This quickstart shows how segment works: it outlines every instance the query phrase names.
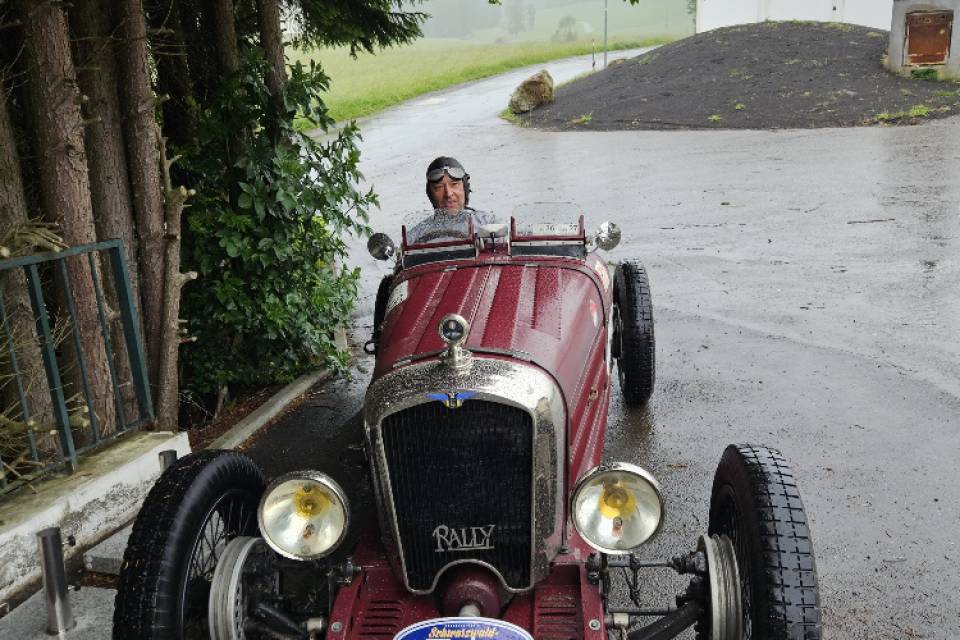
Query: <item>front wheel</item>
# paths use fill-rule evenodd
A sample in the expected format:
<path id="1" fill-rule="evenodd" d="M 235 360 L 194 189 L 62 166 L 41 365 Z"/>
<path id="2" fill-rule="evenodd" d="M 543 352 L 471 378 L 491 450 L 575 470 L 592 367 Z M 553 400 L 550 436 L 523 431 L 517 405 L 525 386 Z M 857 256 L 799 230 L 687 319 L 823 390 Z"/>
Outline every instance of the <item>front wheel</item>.
<path id="1" fill-rule="evenodd" d="M 649 283 L 645 269 L 639 261 L 629 260 L 621 263 L 616 269 L 614 283 L 613 331 L 611 353 L 616 360 L 623 401 L 629 406 L 642 406 L 647 403 L 653 391 L 655 380 L 655 347 L 653 309 Z"/>
<path id="2" fill-rule="evenodd" d="M 711 498 L 709 521 L 709 534 L 728 537 L 732 543 L 739 576 L 744 638 L 771 640 L 820 640 L 821 632 L 818 583 L 811 537 L 804 509 L 792 472 L 779 451 L 758 446 L 729 445 L 724 452 L 715 475 Z"/>
<path id="3" fill-rule="evenodd" d="M 219 558 L 230 541 L 238 536 L 257 535 L 257 507 L 265 486 L 261 471 L 250 458 L 237 452 L 211 450 L 188 455 L 164 472 L 149 493 L 135 521 L 122 563 L 115 603 L 113 640 L 146 639 L 182 640 L 209 638 L 208 613 L 211 584 Z"/>

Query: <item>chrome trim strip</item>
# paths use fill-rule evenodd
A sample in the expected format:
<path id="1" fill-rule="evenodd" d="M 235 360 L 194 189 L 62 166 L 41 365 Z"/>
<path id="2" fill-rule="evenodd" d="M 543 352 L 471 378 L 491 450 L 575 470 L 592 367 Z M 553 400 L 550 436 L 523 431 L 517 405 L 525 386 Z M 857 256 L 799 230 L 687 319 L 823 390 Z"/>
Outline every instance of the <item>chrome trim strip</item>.
<path id="1" fill-rule="evenodd" d="M 386 374 L 370 385 L 365 398 L 365 433 L 373 471 L 374 485 L 384 540 L 390 558 L 401 574 L 406 588 L 416 594 L 432 593 L 442 573 L 454 564 L 471 563 L 487 566 L 496 574 L 506 590 L 515 593 L 527 591 L 548 575 L 550 564 L 562 544 L 564 504 L 563 489 L 566 442 L 566 411 L 561 390 L 552 378 L 540 369 L 527 363 L 491 358 L 475 357 L 472 368 L 465 372 L 457 372 L 436 361 L 413 364 Z M 413 406 L 435 401 L 426 396 L 432 392 L 446 393 L 450 390 L 468 390 L 477 392 L 474 398 L 513 406 L 527 411 L 532 418 L 533 440 L 531 531 L 531 548 L 530 583 L 521 588 L 508 587 L 504 577 L 492 566 L 479 560 L 458 560 L 445 565 L 438 571 L 429 590 L 414 590 L 409 585 L 380 425 L 385 417 Z"/>
<path id="2" fill-rule="evenodd" d="M 497 348 L 477 347 L 471 349 L 471 352 L 477 354 L 485 354 L 507 356 L 530 362 L 535 361 L 531 353 L 525 351 Z M 405 356 L 395 361 L 390 367 L 394 369 L 421 360 L 439 356 L 447 350 L 436 350 Z"/>
<path id="3" fill-rule="evenodd" d="M 453 245 L 438 247 L 430 247 L 418 249 L 409 249 L 404 251 L 404 255 L 426 255 L 436 253 L 441 253 L 461 250 L 465 251 L 474 250 L 474 245 L 470 243 L 465 243 L 461 245 Z"/>
<path id="4" fill-rule="evenodd" d="M 514 240 L 511 245 L 532 246 L 568 246 L 585 245 L 584 240 Z"/>
<path id="5" fill-rule="evenodd" d="M 518 350 L 507 349 L 487 347 L 477 347 L 472 349 L 472 352 L 476 354 L 486 354 L 508 356 L 529 362 L 533 362 L 533 356 L 529 352 Z"/>
<path id="6" fill-rule="evenodd" d="M 446 351 L 445 349 L 440 349 L 406 356 L 395 361 L 391 366 L 391 368 L 395 368 L 403 366 L 415 361 L 438 356 Z"/>

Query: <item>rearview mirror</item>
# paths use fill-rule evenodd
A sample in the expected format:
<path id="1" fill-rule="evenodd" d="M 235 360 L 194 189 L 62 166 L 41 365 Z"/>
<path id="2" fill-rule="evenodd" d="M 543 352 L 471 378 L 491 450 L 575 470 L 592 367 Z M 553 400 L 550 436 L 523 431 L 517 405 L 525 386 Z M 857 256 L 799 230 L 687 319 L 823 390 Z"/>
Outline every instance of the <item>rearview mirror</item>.
<path id="1" fill-rule="evenodd" d="M 596 247 L 605 251 L 609 251 L 615 248 L 620 243 L 621 237 L 621 232 L 618 226 L 614 223 L 608 221 L 601 224 L 596 230 L 593 241 Z"/>
<path id="2" fill-rule="evenodd" d="M 396 255 L 397 251 L 396 245 L 393 241 L 387 234 L 378 232 L 372 235 L 369 239 L 367 245 L 368 251 L 372 257 L 378 260 L 387 260 Z"/>

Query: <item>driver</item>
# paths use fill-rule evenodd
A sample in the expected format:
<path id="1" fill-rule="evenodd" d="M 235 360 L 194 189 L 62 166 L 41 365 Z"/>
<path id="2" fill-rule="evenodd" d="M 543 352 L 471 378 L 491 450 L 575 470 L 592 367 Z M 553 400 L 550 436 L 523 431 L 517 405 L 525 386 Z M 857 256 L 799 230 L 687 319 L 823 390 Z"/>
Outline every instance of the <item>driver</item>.
<path id="1" fill-rule="evenodd" d="M 426 194 L 434 211 L 434 215 L 457 216 L 462 214 L 471 216 L 475 225 L 499 222 L 492 213 L 478 211 L 468 205 L 471 191 L 470 176 L 459 161 L 452 157 L 440 156 L 433 160 L 428 166 L 426 172 Z M 433 221 L 423 221 L 430 225 L 437 224 Z"/>
<path id="2" fill-rule="evenodd" d="M 452 216 L 469 215 L 473 217 L 475 224 L 489 221 L 490 216 L 476 211 L 468 206 L 470 193 L 470 177 L 460 162 L 453 157 L 441 156 L 434 159 L 428 166 L 426 172 L 426 194 L 434 211 L 434 216 Z M 371 339 L 363 346 L 368 353 L 375 353 L 380 336 L 387 300 L 392 282 L 393 275 L 387 275 L 381 280 L 375 303 L 373 332 Z M 432 217 L 418 223 L 408 233 L 414 237 L 419 235 L 418 230 L 427 229 L 438 224 L 436 219 Z"/>
<path id="3" fill-rule="evenodd" d="M 468 208 L 470 189 L 470 177 L 459 161 L 452 157 L 440 156 L 433 160 L 428 166 L 426 172 L 426 194 L 434 210 L 443 212 L 449 215 L 459 214 L 466 209 L 473 211 Z"/>

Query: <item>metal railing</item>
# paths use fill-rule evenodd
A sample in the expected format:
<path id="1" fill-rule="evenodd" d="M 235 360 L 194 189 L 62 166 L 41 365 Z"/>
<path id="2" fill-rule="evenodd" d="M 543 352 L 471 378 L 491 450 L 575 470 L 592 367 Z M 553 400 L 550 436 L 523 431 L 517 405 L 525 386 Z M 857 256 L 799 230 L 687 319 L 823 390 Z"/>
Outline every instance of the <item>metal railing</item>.
<path id="1" fill-rule="evenodd" d="M 3 408 L 4 425 L 16 425 L 18 437 L 0 441 L 0 495 L 55 469 L 75 470 L 79 455 L 153 419 L 153 411 L 134 295 L 119 239 L 0 261 L 0 277 L 5 285 L 0 293 L 0 327 L 3 343 L 0 349 L 5 384 L 14 383 L 20 413 L 10 416 L 11 405 Z M 98 336 L 81 336 L 77 302 L 71 283 L 71 271 L 75 279 L 82 271 L 91 281 L 99 326 Z M 28 400 L 28 384 L 35 383 L 21 365 L 24 349 L 39 350 L 51 403 L 44 407 L 30 407 Z M 105 357 L 112 392 L 113 420 L 103 423 L 91 385 L 89 361 L 101 362 Z M 8 309 L 10 300 L 25 283 L 36 335 L 16 336 Z M 71 424 L 70 404 L 86 417 Z M 52 425 L 46 426 L 33 419 L 38 413 L 52 418 Z M 12 276 L 22 269 L 24 283 Z M 58 447 L 47 442 L 55 432 Z M 108 262 L 102 273 L 97 266 Z M 50 306 L 58 311 L 51 315 Z"/>

